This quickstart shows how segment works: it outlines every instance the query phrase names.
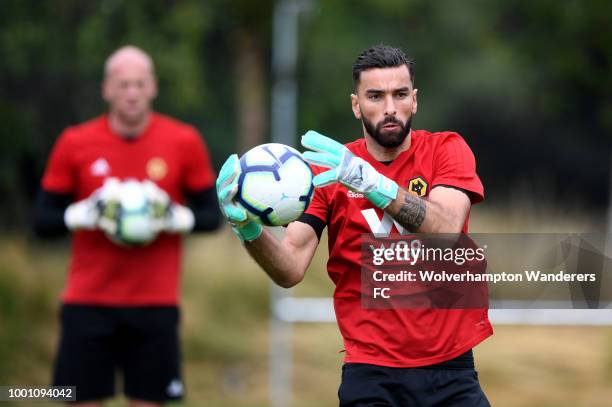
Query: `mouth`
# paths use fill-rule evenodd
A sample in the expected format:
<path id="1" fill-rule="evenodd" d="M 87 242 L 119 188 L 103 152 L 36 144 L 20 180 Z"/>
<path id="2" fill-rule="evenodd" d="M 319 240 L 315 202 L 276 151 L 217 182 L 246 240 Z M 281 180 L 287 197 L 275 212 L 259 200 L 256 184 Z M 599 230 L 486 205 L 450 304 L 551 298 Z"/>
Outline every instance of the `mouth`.
<path id="1" fill-rule="evenodd" d="M 389 131 L 394 131 L 399 129 L 401 127 L 397 124 L 393 123 L 389 123 L 382 126 L 382 129 Z"/>
<path id="2" fill-rule="evenodd" d="M 136 111 L 140 110 L 140 107 L 138 103 L 130 103 L 126 105 L 126 110 L 133 112 Z"/>

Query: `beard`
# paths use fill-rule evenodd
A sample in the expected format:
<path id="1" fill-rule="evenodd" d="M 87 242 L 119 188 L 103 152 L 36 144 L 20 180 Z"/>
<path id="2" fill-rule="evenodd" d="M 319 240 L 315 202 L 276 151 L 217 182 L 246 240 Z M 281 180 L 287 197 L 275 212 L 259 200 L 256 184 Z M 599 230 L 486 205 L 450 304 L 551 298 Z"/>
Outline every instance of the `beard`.
<path id="1" fill-rule="evenodd" d="M 387 148 L 396 148 L 402 144 L 410 132 L 412 119 L 412 113 L 404 124 L 393 116 L 389 116 L 375 125 L 365 117 L 362 112 L 362 123 L 368 134 L 381 146 Z M 391 123 L 395 124 L 399 127 L 396 131 L 390 132 L 383 132 L 381 127 Z"/>

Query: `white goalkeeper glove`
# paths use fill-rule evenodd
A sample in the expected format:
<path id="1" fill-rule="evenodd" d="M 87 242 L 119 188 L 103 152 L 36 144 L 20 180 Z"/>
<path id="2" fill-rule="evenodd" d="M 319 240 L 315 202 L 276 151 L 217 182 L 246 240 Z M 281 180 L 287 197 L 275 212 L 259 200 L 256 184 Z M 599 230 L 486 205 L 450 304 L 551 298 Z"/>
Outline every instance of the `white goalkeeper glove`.
<path id="1" fill-rule="evenodd" d="M 149 180 L 142 181 L 147 198 L 151 206 L 152 214 L 152 219 L 153 229 L 160 233 L 162 231 L 170 233 L 189 233 L 193 228 L 195 224 L 195 218 L 191 209 L 185 206 L 172 201 L 167 193 L 153 182 Z"/>
<path id="2" fill-rule="evenodd" d="M 240 174 L 240 162 L 237 154 L 232 154 L 225 162 L 220 170 L 219 175 L 216 181 L 216 187 L 219 205 L 223 215 L 228 221 L 232 227 L 232 229 L 241 242 L 248 242 L 256 239 L 263 233 L 263 226 L 248 218 L 246 210 L 236 203 L 234 200 L 238 190 L 238 181 Z"/>
<path id="3" fill-rule="evenodd" d="M 72 231 L 79 230 L 93 230 L 99 228 L 113 234 L 117 227 L 116 222 L 110 217 L 102 216 L 109 203 L 119 203 L 121 182 L 116 178 L 112 177 L 106 179 L 103 186 L 94 191 L 89 197 L 71 204 L 67 208 L 64 214 L 64 221 L 68 229 Z"/>
<path id="4" fill-rule="evenodd" d="M 314 177 L 313 181 L 314 187 L 322 187 L 337 182 L 341 183 L 353 191 L 362 193 L 377 207 L 384 209 L 397 197 L 398 189 L 397 183 L 376 171 L 368 162 L 350 152 L 345 146 L 330 138 L 324 136 L 310 129 L 302 137 L 301 143 L 305 147 L 314 151 L 307 151 L 303 153 L 303 157 L 306 161 L 315 165 L 332 168 Z"/>

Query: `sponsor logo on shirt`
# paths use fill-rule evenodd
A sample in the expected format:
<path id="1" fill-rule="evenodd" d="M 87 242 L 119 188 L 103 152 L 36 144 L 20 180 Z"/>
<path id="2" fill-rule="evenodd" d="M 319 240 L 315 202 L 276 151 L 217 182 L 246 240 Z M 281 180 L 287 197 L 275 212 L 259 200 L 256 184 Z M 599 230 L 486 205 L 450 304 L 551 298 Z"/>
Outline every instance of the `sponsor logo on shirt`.
<path id="1" fill-rule="evenodd" d="M 168 166 L 164 159 L 157 157 L 153 157 L 147 162 L 146 167 L 146 172 L 148 176 L 151 180 L 158 181 L 164 178 L 168 171 Z"/>
<path id="2" fill-rule="evenodd" d="M 367 209 L 361 210 L 362 215 L 366 221 L 371 232 L 376 235 L 382 237 L 386 237 L 390 235 L 393 225 L 396 229 L 402 235 L 408 234 L 411 232 L 403 227 L 403 226 L 393 219 L 391 215 L 384 211 L 381 219 L 374 208 Z"/>
<path id="3" fill-rule="evenodd" d="M 408 188 L 409 192 L 413 194 L 414 195 L 421 197 L 426 195 L 428 187 L 428 185 L 424 178 L 420 177 L 413 178 L 409 181 Z"/>
<path id="4" fill-rule="evenodd" d="M 96 176 L 107 176 L 110 172 L 110 166 L 108 162 L 105 158 L 99 158 L 93 162 L 90 167 L 90 169 L 91 175 Z"/>
<path id="5" fill-rule="evenodd" d="M 365 197 L 364 194 L 360 193 L 357 193 L 353 191 L 349 190 L 347 192 L 347 197 L 350 198 L 363 198 Z"/>

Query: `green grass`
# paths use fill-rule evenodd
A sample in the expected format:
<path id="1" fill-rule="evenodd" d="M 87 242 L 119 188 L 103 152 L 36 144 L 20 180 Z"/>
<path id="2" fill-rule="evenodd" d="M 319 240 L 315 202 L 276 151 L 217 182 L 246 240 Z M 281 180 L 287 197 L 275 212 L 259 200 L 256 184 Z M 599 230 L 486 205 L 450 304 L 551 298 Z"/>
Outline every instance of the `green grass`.
<path id="1" fill-rule="evenodd" d="M 183 275 L 182 332 L 184 367 L 188 399 L 176 406 L 251 407 L 268 406 L 267 383 L 269 284 L 266 276 L 247 255 L 228 228 L 217 234 L 191 238 L 187 241 Z M 483 386 L 494 406 L 604 407 L 612 400 L 612 327 L 544 327 L 500 326 L 492 337 L 476 348 L 477 364 Z M 66 242 L 48 243 L 30 242 L 18 236 L 0 240 L 0 385 L 48 385 L 58 331 L 57 314 L 60 293 L 64 282 L 69 247 Z M 293 379 L 294 407 L 336 406 L 342 356 L 342 342 L 335 324 L 298 324 L 293 328 L 294 366 Z M 532 231 L 539 232 L 595 230 L 587 217 L 571 217 L 554 212 L 548 220 L 538 211 L 521 210 L 505 211 L 476 207 L 472 215 L 472 232 Z M 323 240 L 304 282 L 293 291 L 296 296 L 330 296 L 334 290 L 325 270 L 327 243 Z M 126 405 L 122 398 L 108 404 L 117 407 Z"/>

